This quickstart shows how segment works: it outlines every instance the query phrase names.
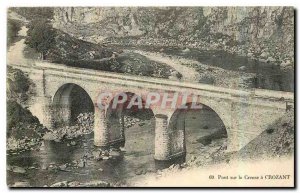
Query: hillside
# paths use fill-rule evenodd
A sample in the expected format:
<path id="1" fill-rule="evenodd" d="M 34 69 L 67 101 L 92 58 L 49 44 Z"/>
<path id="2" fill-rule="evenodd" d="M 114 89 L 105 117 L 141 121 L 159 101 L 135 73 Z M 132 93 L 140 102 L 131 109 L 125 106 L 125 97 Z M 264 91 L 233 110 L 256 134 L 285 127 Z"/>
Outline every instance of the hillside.
<path id="1" fill-rule="evenodd" d="M 54 35 L 53 44 L 47 52 L 45 59 L 51 62 L 58 63 L 62 63 L 69 66 L 99 70 L 122 73 L 141 76 L 149 76 L 163 78 L 171 78 L 176 80 L 181 78 L 181 74 L 171 67 L 162 63 L 150 60 L 140 54 L 131 52 L 124 52 L 122 48 L 111 46 L 107 46 L 93 42 L 89 42 L 75 36 L 71 33 L 67 33 L 59 29 L 51 28 Z M 53 8 L 11 8 L 8 10 L 9 28 L 8 34 L 11 38 L 7 41 L 12 42 L 9 46 L 9 61 L 12 62 L 25 61 L 28 59 L 40 60 L 41 58 L 40 54 L 26 43 L 25 38 L 28 42 L 28 31 L 34 23 L 41 21 L 50 21 L 53 16 Z M 18 26 L 12 25 L 12 21 L 18 21 Z"/>
<path id="2" fill-rule="evenodd" d="M 295 131 L 294 124 L 294 110 L 288 112 L 281 118 L 271 125 L 263 132 L 238 152 L 234 155 L 240 158 L 253 159 L 264 157 L 264 158 L 269 157 L 277 157 L 288 156 L 293 155 L 294 151 L 294 145 L 295 147 L 294 138 Z"/>
<path id="3" fill-rule="evenodd" d="M 157 7 L 95 7 L 85 8 L 81 7 L 37 8 L 28 9 L 18 8 L 10 9 L 31 21 L 36 17 L 48 20 L 58 32 L 57 45 L 51 54 L 51 60 L 73 66 L 138 75 L 187 80 L 192 79 L 185 74 L 192 72 L 197 76 L 191 81 L 233 88 L 259 88 L 286 91 L 294 91 L 293 77 L 294 63 L 294 11 L 292 7 Z M 135 52 L 140 50 L 151 52 L 146 58 Z M 183 59 L 196 60 L 189 64 L 177 61 Z M 154 54 L 161 58 L 156 61 L 149 59 Z M 157 61 L 166 61 L 172 58 L 172 62 L 162 63 Z M 216 70 L 210 71 L 212 66 L 216 66 Z M 186 65 L 190 69 L 185 71 L 177 68 L 186 69 Z M 123 60 L 127 55 L 130 60 Z M 171 64 L 181 64 L 175 67 Z"/>
<path id="4" fill-rule="evenodd" d="M 54 8 L 53 23 L 55 27 L 75 36 L 82 39 L 93 42 L 98 42 L 125 43 L 135 45 L 160 45 L 171 46 L 194 47 L 206 50 L 225 50 L 231 53 L 235 53 L 264 61 L 274 62 L 284 65 L 293 65 L 294 61 L 294 11 L 292 7 L 194 7 L 165 7 L 157 8 L 149 7 L 145 8 L 135 7 L 124 8 L 120 7 L 94 8 Z"/>

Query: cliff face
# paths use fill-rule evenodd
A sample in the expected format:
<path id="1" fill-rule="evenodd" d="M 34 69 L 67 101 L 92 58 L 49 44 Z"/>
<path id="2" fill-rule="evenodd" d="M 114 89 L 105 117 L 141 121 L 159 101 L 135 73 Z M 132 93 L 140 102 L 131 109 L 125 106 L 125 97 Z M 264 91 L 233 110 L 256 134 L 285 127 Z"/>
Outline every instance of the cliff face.
<path id="1" fill-rule="evenodd" d="M 145 8 L 137 7 L 78 8 L 69 7 L 71 8 L 55 8 L 54 13 L 54 26 L 77 37 L 96 42 L 100 42 L 108 38 L 126 38 L 159 39 L 166 45 L 169 44 L 161 39 L 170 39 L 175 40 L 179 45 L 199 47 L 205 49 L 223 49 L 228 51 L 266 60 L 289 63 L 293 63 L 294 51 L 294 11 L 292 7 L 162 7 L 158 8 L 150 7 Z"/>

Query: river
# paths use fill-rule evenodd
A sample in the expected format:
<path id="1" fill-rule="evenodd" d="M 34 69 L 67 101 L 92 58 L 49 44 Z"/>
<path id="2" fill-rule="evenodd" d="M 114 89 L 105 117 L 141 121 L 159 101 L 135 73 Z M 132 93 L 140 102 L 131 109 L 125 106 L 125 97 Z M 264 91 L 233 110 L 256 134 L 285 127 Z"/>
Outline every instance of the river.
<path id="1" fill-rule="evenodd" d="M 154 172 L 159 169 L 153 158 L 154 152 L 154 118 L 142 122 L 145 124 L 136 124 L 126 129 L 125 134 L 126 140 L 122 159 L 114 160 L 105 160 L 99 161 L 92 159 L 87 161 L 86 167 L 67 169 L 68 171 L 53 170 L 49 169 L 52 165 L 61 165 L 82 159 L 83 155 L 94 150 L 93 139 L 93 134 L 83 136 L 75 140 L 76 146 L 69 146 L 70 141 L 59 142 L 49 141 L 45 141 L 39 151 L 30 151 L 16 155 L 7 155 L 7 165 L 14 166 L 18 166 L 26 169 L 26 173 L 15 173 L 11 171 L 7 171 L 7 183 L 12 185 L 16 182 L 23 181 L 28 182 L 31 186 L 40 187 L 45 185 L 49 186 L 57 182 L 64 181 L 77 181 L 83 183 L 95 180 L 102 180 L 113 184 L 120 183 L 124 183 L 132 177 L 149 172 Z M 208 110 L 207 111 L 201 110 L 189 112 L 185 115 L 186 119 L 186 142 L 187 152 L 186 159 L 188 160 L 193 156 L 202 156 L 204 160 L 210 156 L 211 152 L 218 148 L 226 142 L 226 138 L 216 140 L 205 147 L 196 140 L 219 129 L 222 125 L 215 112 Z"/>

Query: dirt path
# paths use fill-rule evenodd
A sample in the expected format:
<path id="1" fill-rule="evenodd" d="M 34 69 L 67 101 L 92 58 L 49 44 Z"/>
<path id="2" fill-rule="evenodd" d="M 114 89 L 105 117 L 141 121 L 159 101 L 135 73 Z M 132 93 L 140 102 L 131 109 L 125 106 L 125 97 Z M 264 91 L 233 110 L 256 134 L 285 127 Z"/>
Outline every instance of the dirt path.
<path id="1" fill-rule="evenodd" d="M 8 63 L 16 64 L 20 63 L 27 62 L 27 58 L 26 60 L 23 53 L 23 51 L 25 47 L 25 39 L 21 39 L 21 40 L 17 42 L 12 46 L 9 49 L 7 55 Z"/>
<path id="2" fill-rule="evenodd" d="M 168 57 L 162 54 L 149 52 L 143 51 L 133 51 L 146 57 L 151 60 L 169 65 L 177 71 L 181 73 L 183 77 L 182 78 L 183 81 L 192 82 L 198 82 L 199 78 L 199 73 L 195 71 L 195 69 L 182 65 L 178 60 Z"/>
<path id="3" fill-rule="evenodd" d="M 27 31 L 28 29 L 24 26 L 22 26 L 20 31 L 18 32 L 18 36 L 23 37 L 22 39 L 15 43 L 11 46 L 10 47 L 7 54 L 8 63 L 9 63 L 15 64 L 23 62 L 22 63 L 28 62 L 28 59 L 26 59 L 23 52 L 25 48 L 25 36 L 27 35 Z"/>

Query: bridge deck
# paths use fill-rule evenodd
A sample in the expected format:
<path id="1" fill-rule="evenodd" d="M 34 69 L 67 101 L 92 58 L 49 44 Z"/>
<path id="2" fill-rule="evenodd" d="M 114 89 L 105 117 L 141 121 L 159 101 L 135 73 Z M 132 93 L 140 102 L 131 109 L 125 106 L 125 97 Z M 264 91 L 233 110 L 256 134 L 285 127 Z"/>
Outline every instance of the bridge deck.
<path id="1" fill-rule="evenodd" d="M 294 101 L 294 93 L 290 92 L 279 91 L 260 89 L 240 89 L 240 90 L 228 88 L 214 86 L 206 84 L 185 82 L 170 80 L 161 78 L 157 78 L 142 76 L 132 76 L 124 74 L 117 73 L 111 72 L 101 71 L 90 69 L 66 66 L 67 65 L 46 62 L 42 62 L 32 61 L 31 66 L 27 65 L 13 64 L 7 64 L 10 66 L 18 68 L 27 69 L 26 71 L 37 70 L 43 70 L 48 73 L 55 74 L 60 74 L 62 73 L 70 75 L 88 75 L 89 79 L 93 79 L 96 80 L 100 78 L 106 78 L 117 83 L 123 82 L 134 83 L 134 82 L 167 87 L 175 87 L 180 88 L 210 91 L 216 93 L 223 94 L 227 94 L 241 96 L 249 96 L 253 97 L 264 98 L 283 99 L 286 101 Z"/>

